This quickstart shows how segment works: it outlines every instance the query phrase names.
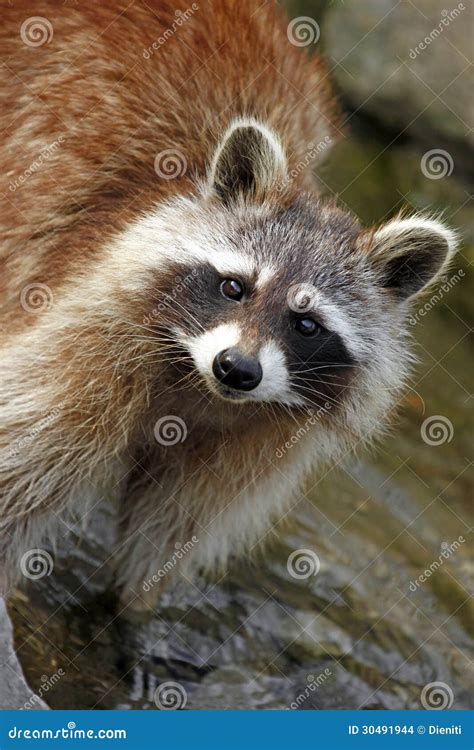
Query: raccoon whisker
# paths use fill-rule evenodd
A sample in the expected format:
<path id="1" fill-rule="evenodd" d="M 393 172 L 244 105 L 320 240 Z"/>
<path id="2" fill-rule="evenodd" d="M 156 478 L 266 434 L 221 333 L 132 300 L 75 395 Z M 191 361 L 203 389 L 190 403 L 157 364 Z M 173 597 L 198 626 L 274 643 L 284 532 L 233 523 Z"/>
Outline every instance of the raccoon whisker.
<path id="1" fill-rule="evenodd" d="M 204 414 L 209 407 L 209 403 L 205 400 L 205 402 L 202 407 L 198 414 L 198 422 L 200 417 Z M 203 431 L 201 437 L 201 438 L 205 436 L 209 431 L 210 427 L 209 427 Z M 222 431 L 222 435 L 224 436 L 223 426 L 223 422 L 221 427 Z"/>
<path id="2" fill-rule="evenodd" d="M 147 367 L 149 369 L 158 365 L 165 365 L 163 366 L 178 364 L 182 362 L 185 358 L 183 357 L 170 358 L 168 357 L 152 359 L 145 359 L 146 355 L 143 355 L 127 361 L 137 361 L 137 365 L 132 369 L 132 374 L 138 370 L 142 365 Z M 187 376 L 193 374 L 191 371 L 190 373 L 186 373 Z M 191 356 L 185 359 L 192 359 Z M 156 354 L 154 352 L 148 354 Z"/>
<path id="3" fill-rule="evenodd" d="M 178 305 L 179 307 L 188 317 L 191 320 L 200 328 L 202 332 L 205 332 L 205 328 L 196 317 L 185 308 L 176 298 L 172 298 L 166 293 L 162 293 L 165 298 L 163 304 L 168 305 L 168 309 L 173 310 L 173 306 L 172 306 L 171 302 Z"/>
<path id="4" fill-rule="evenodd" d="M 101 366 L 97 366 L 93 369 L 98 372 L 110 370 L 113 366 L 114 374 L 121 365 L 122 358 L 126 355 L 126 360 L 127 364 L 133 362 L 147 360 L 147 364 L 168 363 L 172 363 L 187 360 L 192 360 L 191 356 L 183 355 L 177 355 L 174 357 L 170 357 L 170 353 L 160 351 L 160 349 L 156 349 L 152 351 L 138 353 L 134 352 L 135 356 L 130 357 L 128 351 L 123 351 L 114 363 L 108 362 Z M 156 356 L 156 360 L 149 360 L 151 356 Z M 161 353 L 163 356 L 159 356 Z"/>
<path id="5" fill-rule="evenodd" d="M 295 424 L 299 425 L 298 419 L 297 418 L 294 412 L 289 404 L 279 401 L 275 402 L 271 402 L 275 405 L 282 410 L 291 417 Z"/>
<path id="6" fill-rule="evenodd" d="M 196 373 L 192 372 L 188 373 L 186 373 L 186 375 L 180 379 L 178 381 L 174 382 L 165 389 L 157 395 L 162 396 L 170 390 L 170 389 L 175 388 L 182 383 L 182 382 L 191 377 L 196 376 Z"/>
<path id="7" fill-rule="evenodd" d="M 140 356 L 139 358 L 135 358 L 136 364 L 131 371 L 130 374 L 134 374 L 139 368 L 146 366 L 148 369 L 156 367 L 159 365 L 177 364 L 180 360 L 170 361 L 161 359 L 153 360 L 148 360 L 144 361 Z M 135 361 L 133 360 L 126 360 L 129 361 Z"/>
<path id="8" fill-rule="evenodd" d="M 319 372 L 321 374 L 317 377 L 334 380 L 336 377 L 341 383 L 345 383 L 347 379 L 343 376 L 345 375 L 331 372 L 326 373 L 322 373 L 317 368 L 313 370 L 296 370 L 291 372 L 290 375 L 292 377 L 299 378 L 303 379 L 309 376 L 312 376 Z"/>
<path id="9" fill-rule="evenodd" d="M 282 402 L 276 401 L 278 402 L 268 402 L 271 403 L 278 408 L 281 409 L 292 418 L 296 425 L 297 423 L 298 425 L 298 421 L 295 415 L 291 410 L 288 404 L 286 404 Z M 278 413 L 277 416 L 278 418 Z"/>
<path id="10" fill-rule="evenodd" d="M 332 382 L 328 385 L 333 385 L 342 390 L 353 390 L 357 392 L 361 391 L 354 385 L 350 383 L 338 382 Z M 397 393 L 397 387 L 380 387 L 378 391 L 385 392 L 392 392 Z M 323 380 L 316 380 L 317 383 L 328 384 Z"/>
<path id="11" fill-rule="evenodd" d="M 121 321 L 120 322 L 124 324 L 133 328 L 136 328 L 145 330 L 152 333 L 156 333 L 157 329 L 156 327 L 152 327 L 132 321 L 121 319 Z"/>
<path id="12" fill-rule="evenodd" d="M 158 334 L 159 329 L 155 329 L 152 335 L 147 336 L 128 332 L 126 333 L 115 334 L 114 336 L 109 337 L 110 340 L 114 339 L 115 340 L 129 340 L 141 342 L 145 342 L 149 341 L 153 342 L 155 341 L 172 342 L 176 343 L 174 338 L 169 336 L 163 335 L 162 333 Z"/>
<path id="13" fill-rule="evenodd" d="M 125 354 L 127 355 L 137 353 L 141 351 L 146 352 L 152 351 L 159 352 L 168 352 L 173 350 L 173 347 L 177 352 L 177 346 L 175 343 L 174 348 L 171 344 L 163 343 L 150 339 L 149 344 L 151 346 L 142 346 L 145 342 L 138 340 L 124 343 L 119 349 L 120 354 Z M 100 356 L 102 350 L 98 348 L 89 353 L 95 353 Z"/>
<path id="14" fill-rule="evenodd" d="M 148 344 L 153 345 L 155 350 L 169 350 L 174 348 L 176 349 L 178 345 L 174 342 L 169 342 L 157 338 L 153 338 L 145 339 L 135 338 L 137 339 L 131 339 L 130 343 L 135 343 L 141 347 L 142 344 Z"/>
<path id="15" fill-rule="evenodd" d="M 351 386 L 352 384 L 347 382 L 345 379 L 341 378 L 336 375 L 327 374 L 327 375 L 316 377 L 316 382 L 325 383 L 332 385 L 343 387 L 344 386 Z M 305 383 L 309 383 L 308 374 L 304 372 L 302 373 L 292 373 L 292 378 L 301 382 Z M 316 373 L 311 373 L 311 381 L 315 374 Z"/>
<path id="16" fill-rule="evenodd" d="M 108 338 L 108 340 L 115 339 L 121 339 L 134 341 L 144 343 L 154 343 L 159 342 L 164 346 L 166 345 L 178 347 L 178 343 L 174 337 L 167 335 L 159 325 L 153 328 L 142 324 L 135 323 L 131 321 L 122 320 L 123 323 L 134 328 L 142 329 L 152 334 L 149 336 L 139 335 L 129 331 L 125 332 L 119 332 Z"/>
<path id="17" fill-rule="evenodd" d="M 162 351 L 158 348 L 151 351 L 141 353 L 134 357 L 127 359 L 128 362 L 136 361 L 138 359 L 145 359 L 154 356 L 158 357 L 156 361 L 164 362 L 164 363 L 173 361 L 177 362 L 186 360 L 193 361 L 193 357 L 190 355 L 180 354 L 178 355 L 175 351 L 175 355 L 176 356 L 172 357 L 173 352 L 168 352 Z M 160 357 L 158 355 L 164 355 Z"/>
<path id="18" fill-rule="evenodd" d="M 342 404 L 341 400 L 327 394 L 325 394 L 313 388 L 303 385 L 297 384 L 298 390 L 302 390 L 307 391 L 312 394 L 320 396 L 326 401 L 332 402 L 334 406 L 339 406 Z M 305 396 L 303 397 L 307 399 L 309 397 Z"/>
<path id="19" fill-rule="evenodd" d="M 334 363 L 330 362 L 320 362 L 317 366 L 305 368 L 304 369 L 295 371 L 296 372 L 313 372 L 318 370 L 329 369 L 345 369 L 349 370 L 356 369 L 362 369 L 361 365 L 355 364 L 351 365 Z"/>
<path id="20" fill-rule="evenodd" d="M 352 383 L 340 378 L 336 375 L 327 375 L 315 377 L 315 373 L 311 373 L 311 378 L 307 377 L 307 373 L 298 374 L 293 372 L 291 376 L 292 381 L 306 385 L 308 385 L 313 382 L 335 387 L 339 389 L 350 390 L 348 389 L 358 390 L 357 386 Z"/>
<path id="21" fill-rule="evenodd" d="M 277 416 L 275 412 L 274 405 L 270 402 L 268 402 L 268 406 L 270 411 L 274 418 L 274 420 L 277 426 L 281 436 L 282 440 L 282 442 L 286 442 Z"/>
<path id="22" fill-rule="evenodd" d="M 295 375 L 292 379 L 298 387 L 306 387 L 311 391 L 312 387 L 304 377 Z M 339 388 L 349 384 L 344 383 L 332 382 L 329 383 L 325 380 L 317 378 L 313 381 L 317 384 L 335 386 Z"/>

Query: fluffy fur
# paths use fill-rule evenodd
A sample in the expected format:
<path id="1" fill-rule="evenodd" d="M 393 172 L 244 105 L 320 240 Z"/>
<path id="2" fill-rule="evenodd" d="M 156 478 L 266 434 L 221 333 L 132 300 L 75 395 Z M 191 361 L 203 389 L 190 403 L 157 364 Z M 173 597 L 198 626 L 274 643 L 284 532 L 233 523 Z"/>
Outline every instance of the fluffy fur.
<path id="1" fill-rule="evenodd" d="M 311 166 L 301 169 L 315 143 L 337 139 L 338 118 L 321 63 L 289 43 L 285 20 L 273 3 L 232 0 L 207 1 L 178 26 L 171 2 L 62 5 L 24 2 L 4 8 L 0 40 L 5 65 L 0 70 L 1 119 L 0 174 L 2 184 L 0 268 L 3 322 L 0 359 L 0 558 L 4 586 L 18 574 L 18 559 L 47 534 L 62 533 L 63 518 L 106 495 L 114 494 L 119 510 L 121 535 L 114 553 L 117 581 L 126 596 L 144 596 L 142 586 L 188 539 L 199 538 L 180 563 L 187 573 L 225 563 L 263 538 L 274 520 L 285 513 L 309 471 L 378 432 L 405 384 L 411 359 L 405 321 L 410 301 L 441 273 L 454 250 L 455 236 L 435 219 L 398 217 L 381 228 L 363 230 L 356 219 L 312 193 Z M 218 348 L 236 345 L 261 358 L 265 377 L 254 393 L 225 395 L 212 377 L 211 365 Z M 310 285 L 311 311 L 322 331 L 317 345 L 298 339 L 292 323 L 301 316 L 291 303 L 291 289 Z M 47 17 L 55 30 L 50 41 L 36 48 L 24 43 L 19 30 L 29 16 Z M 221 278 L 243 279 L 248 294 L 241 305 L 218 294 Z M 157 425 L 172 416 L 180 439 L 167 447 L 156 435 Z M 162 170 L 160 155 L 171 150 L 173 177 Z M 304 437 L 282 456 L 281 445 L 303 430 Z"/>

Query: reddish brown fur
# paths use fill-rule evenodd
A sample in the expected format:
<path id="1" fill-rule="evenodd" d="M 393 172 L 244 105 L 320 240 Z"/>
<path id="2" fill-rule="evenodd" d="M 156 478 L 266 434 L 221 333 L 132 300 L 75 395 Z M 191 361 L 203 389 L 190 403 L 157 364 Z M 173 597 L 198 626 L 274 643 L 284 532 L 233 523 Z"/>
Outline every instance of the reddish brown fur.
<path id="1" fill-rule="evenodd" d="M 27 328 L 34 331 L 44 318 L 25 311 L 18 302 L 22 288 L 33 282 L 47 283 L 57 300 L 70 299 L 73 312 L 61 337 L 57 332 L 47 342 L 37 335 L 34 349 L 22 364 L 22 391 L 44 394 L 6 426 L 6 447 L 60 402 L 65 407 L 31 454 L 17 457 L 2 479 L 4 540 L 13 532 L 11 547 L 25 545 L 32 511 L 61 510 L 69 492 L 84 477 L 105 476 L 116 458 L 138 456 L 149 473 L 130 479 L 125 515 L 126 525 L 139 503 L 148 477 L 148 500 L 155 504 L 159 495 L 149 476 L 172 476 L 175 483 L 184 463 L 198 490 L 194 509 L 204 521 L 224 508 L 231 497 L 259 475 L 271 477 L 274 453 L 296 427 L 294 414 L 275 422 L 272 412 L 218 403 L 204 413 L 196 413 L 196 394 L 182 389 L 178 393 L 166 387 L 174 382 L 162 371 L 157 385 L 152 363 L 136 368 L 123 367 L 147 344 L 129 342 L 129 329 L 119 319 L 126 316 L 130 302 L 114 296 L 109 302 L 117 316 L 108 315 L 108 302 L 84 318 L 79 303 L 74 311 L 75 282 L 90 272 L 91 257 L 99 256 L 106 241 L 165 197 L 186 192 L 196 176 L 203 177 L 222 132 L 235 117 L 253 115 L 278 128 L 291 170 L 319 139 L 336 136 L 336 117 L 321 63 L 288 43 L 285 20 L 274 3 L 248 0 L 214 0 L 202 4 L 165 44 L 145 59 L 142 54 L 175 20 L 174 5 L 168 1 L 66 5 L 55 2 L 20 2 L 2 9 L 0 88 L 0 127 L 4 136 L 0 145 L 1 213 L 0 288 L 5 325 L 4 343 L 19 341 Z M 190 433 L 195 417 L 201 419 L 199 438 L 162 455 L 152 440 L 153 412 L 149 413 L 152 382 L 161 393 L 161 413 L 186 413 Z M 156 154 L 171 147 L 184 155 L 189 169 L 182 179 L 159 180 L 153 166 Z M 54 25 L 52 41 L 36 48 L 26 45 L 19 34 L 23 22 L 31 16 L 44 16 Z M 64 141 L 23 183 L 11 188 L 45 148 L 61 137 Z M 140 323 L 154 305 L 139 298 L 130 317 Z M 184 510 L 176 523 L 181 539 L 191 535 L 188 515 Z M 309 171 L 299 173 L 285 196 L 300 187 L 310 187 Z M 206 506 L 198 488 L 215 491 L 215 505 Z M 238 425 L 246 425 L 248 441 L 230 440 Z M 222 482 L 231 460 L 232 470 L 223 493 Z M 8 525 L 7 516 L 23 518 L 14 528 Z M 0 539 L 0 553 L 12 554 Z M 144 447 L 136 453 L 136 437 Z"/>
<path id="2" fill-rule="evenodd" d="M 308 61 L 305 54 L 287 41 L 285 20 L 273 2 L 250 0 L 215 0 L 205 3 L 147 60 L 142 53 L 176 20 L 174 2 L 147 2 L 82 3 L 75 7 L 53 2 L 22 2 L 2 9 L 0 88 L 1 94 L 0 123 L 3 139 L 0 151 L 1 208 L 0 227 L 2 238 L 0 282 L 12 328 L 32 323 L 31 317 L 18 309 L 18 293 L 26 283 L 44 279 L 55 291 L 72 266 L 80 268 L 108 237 L 160 199 L 185 189 L 191 175 L 202 174 L 220 133 L 235 116 L 252 113 L 277 126 L 293 168 L 313 144 L 327 134 L 334 139 L 336 116 L 321 63 L 316 57 Z M 181 180 L 159 180 L 154 170 L 154 156 L 169 147 L 182 151 L 188 163 L 188 174 Z M 25 45 L 20 36 L 21 25 L 29 16 L 44 16 L 53 23 L 54 34 L 50 43 L 34 48 Z M 42 150 L 61 136 L 65 139 L 56 152 L 13 193 L 8 186 L 34 162 Z M 302 173 L 298 180 L 309 185 L 308 173 Z"/>
<path id="3" fill-rule="evenodd" d="M 252 116 L 274 129 L 288 160 L 286 170 L 293 178 L 281 194 L 272 180 L 264 208 L 286 205 L 311 187 L 310 168 L 300 169 L 317 142 L 336 138 L 338 120 L 321 63 L 289 43 L 285 21 L 274 3 L 251 0 L 212 0 L 198 8 L 156 51 L 142 55 L 177 19 L 170 2 L 86 3 L 69 7 L 56 2 L 23 2 L 4 7 L 0 37 L 0 127 L 4 133 L 0 147 L 1 211 L 0 289 L 5 325 L 0 363 L 0 470 L 0 592 L 6 584 L 2 569 L 15 569 L 21 551 L 37 544 L 53 516 L 78 505 L 93 485 L 94 500 L 104 492 L 117 495 L 123 532 L 117 578 L 120 586 L 139 586 L 181 541 L 204 534 L 206 538 L 195 552 L 197 565 L 210 566 L 264 538 L 275 516 L 283 517 L 315 461 L 326 461 L 380 430 L 381 423 L 410 370 L 403 332 L 405 309 L 387 289 L 386 271 L 400 293 L 393 267 L 405 262 L 404 249 L 424 259 L 426 283 L 430 281 L 429 253 L 434 248 L 431 278 L 440 273 L 455 246 L 455 235 L 433 220 L 394 221 L 375 235 L 378 269 L 371 268 L 355 242 L 358 225 L 339 211 L 314 201 L 315 207 L 333 228 L 320 247 L 314 239 L 314 265 L 337 266 L 337 240 L 343 283 L 331 287 L 335 302 L 348 298 L 347 289 L 360 272 L 364 295 L 352 297 L 353 330 L 368 328 L 365 368 L 356 369 L 358 386 L 334 375 L 331 414 L 321 416 L 309 440 L 308 413 L 275 401 L 228 403 L 206 387 L 195 366 L 179 380 L 168 345 L 173 319 L 165 315 L 150 329 L 143 326 L 161 292 L 174 289 L 176 269 L 154 260 L 155 222 L 143 246 L 132 222 L 172 196 L 196 192 L 196 178 L 203 180 L 228 125 L 237 118 Z M 163 415 L 179 416 L 186 424 L 188 437 L 168 450 L 154 437 L 154 423 Z M 36 315 L 20 305 L 21 291 L 32 282 L 46 283 L 54 297 L 53 307 Z M 168 148 L 183 154 L 188 169 L 181 179 L 160 179 L 154 169 L 155 156 Z M 41 15 L 53 25 L 53 39 L 41 46 L 27 46 L 20 33 L 23 22 Z M 272 293 L 253 291 L 253 315 L 246 319 L 249 336 L 257 338 L 257 321 L 271 311 Z M 192 201 L 181 201 L 181 212 L 159 208 L 169 224 L 192 236 Z M 223 197 L 216 189 L 206 199 L 206 228 Z M 60 139 L 59 147 L 31 171 L 42 151 Z M 153 273 L 141 276 L 141 253 L 148 253 Z M 25 440 L 47 414 L 55 415 L 46 427 Z M 294 444 L 274 463 L 278 449 L 296 435 Z M 169 236 L 164 229 L 161 239 L 164 251 Z M 281 264 L 292 262 L 292 249 Z M 273 275 L 273 294 L 279 278 Z"/>

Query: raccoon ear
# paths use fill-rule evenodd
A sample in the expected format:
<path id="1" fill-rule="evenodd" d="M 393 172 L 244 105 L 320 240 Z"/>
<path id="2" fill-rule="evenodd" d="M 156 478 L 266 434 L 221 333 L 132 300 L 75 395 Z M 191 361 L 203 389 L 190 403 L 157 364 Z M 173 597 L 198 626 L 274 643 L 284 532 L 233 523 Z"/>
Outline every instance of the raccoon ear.
<path id="1" fill-rule="evenodd" d="M 410 218 L 397 218 L 380 227 L 369 236 L 367 232 L 359 238 L 364 246 L 368 240 L 371 261 L 378 269 L 382 285 L 391 290 L 402 301 L 418 294 L 435 280 L 441 274 L 456 250 L 457 239 L 455 233 L 437 220 L 414 216 Z"/>
<path id="2" fill-rule="evenodd" d="M 270 190 L 285 180 L 287 164 L 282 145 L 277 135 L 272 129 L 253 118 L 239 118 L 230 125 L 217 148 L 211 163 L 209 175 L 209 188 L 227 202 L 240 195 L 258 200 L 263 199 Z"/>

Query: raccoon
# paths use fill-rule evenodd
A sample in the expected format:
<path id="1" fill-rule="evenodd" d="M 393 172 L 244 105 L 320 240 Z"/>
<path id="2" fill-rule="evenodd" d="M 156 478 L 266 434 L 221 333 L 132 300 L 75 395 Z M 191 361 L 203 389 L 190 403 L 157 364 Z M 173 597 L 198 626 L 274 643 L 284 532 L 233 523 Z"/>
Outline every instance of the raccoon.
<path id="1" fill-rule="evenodd" d="M 46 0 L 40 6 L 30 1 L 5 9 L 0 36 L 2 53 L 0 175 L 2 187 L 0 256 L 2 308 L 0 383 L 0 562 L 4 592 L 17 578 L 24 555 L 47 539 L 64 535 L 71 517 L 82 516 L 106 494 L 117 507 L 119 535 L 111 555 L 117 587 L 128 602 L 146 607 L 172 575 L 158 574 L 172 557 L 174 575 L 224 569 L 232 556 L 245 554 L 266 539 L 277 521 L 289 513 L 310 473 L 379 435 L 406 385 L 413 359 L 406 321 L 412 301 L 443 273 L 455 249 L 456 235 L 435 217 L 398 215 L 381 226 L 363 228 L 353 214 L 316 194 L 312 173 L 339 135 L 341 119 L 322 62 L 293 45 L 287 20 L 273 2 L 214 0 L 177 14 L 169 0 L 60 7 Z"/>

